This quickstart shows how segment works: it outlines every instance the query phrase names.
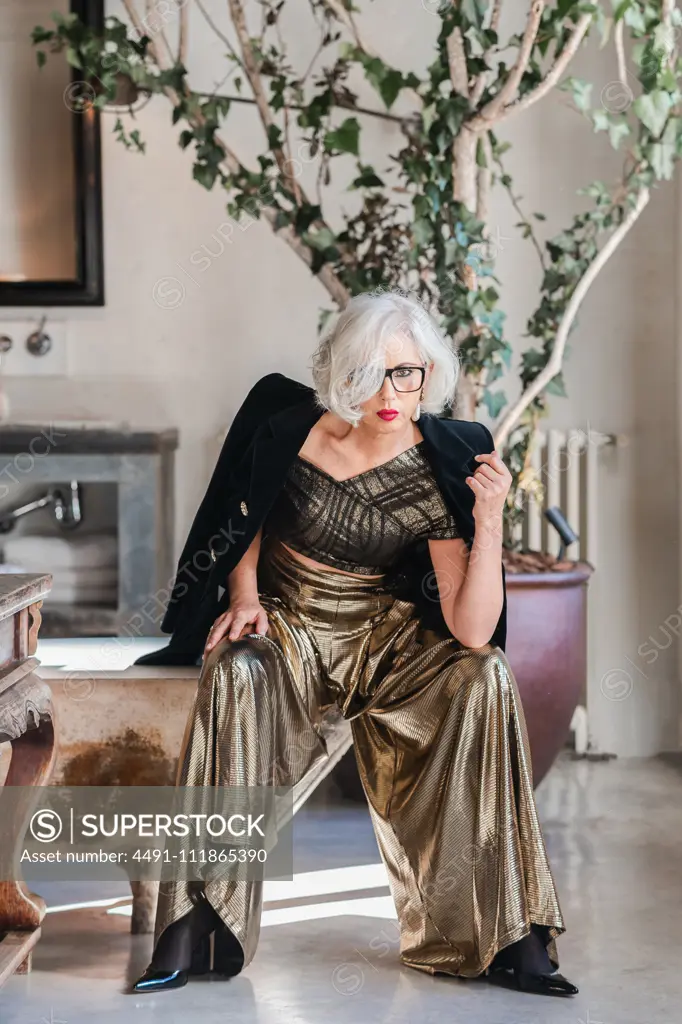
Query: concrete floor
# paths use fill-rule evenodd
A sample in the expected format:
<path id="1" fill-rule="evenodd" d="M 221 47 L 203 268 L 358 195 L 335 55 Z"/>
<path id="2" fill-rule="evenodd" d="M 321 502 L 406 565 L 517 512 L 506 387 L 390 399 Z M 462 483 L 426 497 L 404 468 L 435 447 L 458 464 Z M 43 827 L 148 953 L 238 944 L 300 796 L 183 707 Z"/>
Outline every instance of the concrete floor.
<path id="1" fill-rule="evenodd" d="M 567 926 L 557 945 L 563 973 L 581 988 L 572 999 L 527 995 L 480 980 L 427 975 L 399 964 L 396 918 L 365 808 L 339 799 L 332 784 L 325 783 L 297 817 L 294 837 L 298 898 L 266 906 L 258 954 L 243 974 L 232 980 L 192 978 L 186 988 L 153 994 L 129 994 L 125 988 L 148 965 L 152 936 L 130 936 L 125 901 L 129 894 L 124 882 L 92 886 L 28 884 L 46 897 L 49 906 L 30 975 L 12 977 L 0 991 L 0 1024 L 115 1024 L 131 1019 L 167 1024 L 224 1021 L 294 1024 L 397 1022 L 475 1021 L 508 1023 L 653 1024 L 678 1020 L 682 1001 L 682 767 L 676 758 L 617 760 L 592 764 L 563 755 L 537 792 L 538 807 Z M 118 914 L 105 907 L 58 910 L 67 903 L 121 897 Z"/>

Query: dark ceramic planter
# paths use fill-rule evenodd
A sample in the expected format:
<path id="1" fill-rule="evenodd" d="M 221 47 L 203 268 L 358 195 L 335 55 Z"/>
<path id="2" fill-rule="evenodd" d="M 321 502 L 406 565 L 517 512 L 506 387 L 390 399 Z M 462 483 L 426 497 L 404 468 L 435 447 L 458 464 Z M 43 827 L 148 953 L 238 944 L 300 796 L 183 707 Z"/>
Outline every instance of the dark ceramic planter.
<path id="1" fill-rule="evenodd" d="M 586 634 L 587 584 L 593 568 L 589 563 L 578 562 L 573 569 L 566 571 L 531 573 L 506 573 L 507 609 L 507 629 L 506 656 L 517 683 L 526 719 L 535 787 L 544 778 L 568 738 L 571 719 L 585 688 L 587 665 L 587 638 Z M 346 797 L 360 801 L 365 800 L 352 747 L 333 770 L 332 777 Z"/>
<path id="2" fill-rule="evenodd" d="M 594 568 L 588 563 L 578 561 L 572 571 L 506 574 L 507 604 L 507 632 L 506 655 L 517 682 L 526 720 L 535 786 L 544 778 L 567 739 L 571 720 L 585 687 L 587 667 L 587 583 Z"/>

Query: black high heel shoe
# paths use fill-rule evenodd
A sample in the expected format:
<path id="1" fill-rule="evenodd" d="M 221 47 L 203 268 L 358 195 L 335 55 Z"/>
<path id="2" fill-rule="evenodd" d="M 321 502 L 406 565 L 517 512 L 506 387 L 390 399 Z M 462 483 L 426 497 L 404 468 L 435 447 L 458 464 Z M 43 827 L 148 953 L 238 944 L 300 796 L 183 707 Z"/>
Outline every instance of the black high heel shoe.
<path id="1" fill-rule="evenodd" d="M 514 970 L 514 975 L 517 986 L 522 991 L 554 995 L 573 995 L 578 993 L 580 989 L 558 972 L 537 974 Z"/>
<path id="2" fill-rule="evenodd" d="M 551 971 L 552 964 L 541 938 L 542 933 L 536 924 L 532 922 L 530 932 L 520 940 L 498 951 L 489 968 L 488 973 L 503 972 L 505 977 L 511 980 L 511 974 L 516 987 L 521 991 L 552 995 L 575 995 L 580 990 L 557 970 Z"/>
<path id="3" fill-rule="evenodd" d="M 188 971 L 184 970 L 180 970 L 172 972 L 165 970 L 156 970 L 149 966 L 143 973 L 133 986 L 133 992 L 145 992 L 165 990 L 182 987 L 188 982 Z"/>
<path id="4" fill-rule="evenodd" d="M 513 968 L 507 968 L 499 966 L 494 966 L 489 969 L 489 974 L 505 977 L 503 983 L 506 988 L 513 984 L 520 991 L 551 995 L 573 995 L 578 993 L 580 989 L 558 972 L 542 972 L 538 973 L 523 971 Z"/>
<path id="5" fill-rule="evenodd" d="M 133 986 L 133 991 L 138 992 L 159 991 L 182 987 L 187 984 L 190 975 L 199 975 L 208 973 L 211 969 L 210 931 L 205 930 L 208 926 L 205 917 L 199 919 L 204 930 L 193 943 L 192 947 L 190 963 L 188 967 L 174 970 L 166 968 L 155 968 L 153 960 Z M 199 926 L 192 918 L 193 911 L 186 915 L 187 920 L 181 919 L 180 927 L 192 929 Z M 195 906 L 200 902 L 207 903 L 205 894 L 201 892 Z"/>

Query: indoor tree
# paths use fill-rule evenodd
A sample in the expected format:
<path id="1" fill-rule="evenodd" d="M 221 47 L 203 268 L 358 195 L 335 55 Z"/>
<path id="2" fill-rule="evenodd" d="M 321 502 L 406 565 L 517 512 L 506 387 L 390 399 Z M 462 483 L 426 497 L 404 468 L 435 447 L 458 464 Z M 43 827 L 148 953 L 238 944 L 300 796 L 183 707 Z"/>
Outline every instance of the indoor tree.
<path id="1" fill-rule="evenodd" d="M 537 420 L 547 413 L 549 395 L 564 395 L 563 371 L 568 339 L 585 295 L 647 205 L 654 184 L 671 179 L 681 150 L 679 29 L 681 18 L 673 0 L 623 0 L 615 4 L 582 0 L 531 0 L 517 33 L 504 38 L 498 33 L 504 0 L 424 0 L 424 9 L 440 20 L 431 64 L 407 71 L 391 66 L 361 30 L 358 7 L 349 0 L 307 0 L 318 43 L 307 68 L 291 67 L 284 26 L 288 0 L 227 0 L 220 24 L 201 0 L 181 0 L 168 20 L 168 4 L 123 0 L 127 19 L 107 18 L 101 32 L 88 30 L 75 15 L 53 15 L 54 27 L 35 27 L 32 37 L 40 64 L 53 52 L 64 53 L 82 81 L 81 103 L 103 109 L 119 102 L 122 93 L 165 97 L 180 146 L 193 152 L 193 177 L 204 189 L 224 189 L 230 216 L 260 218 L 319 281 L 327 296 L 319 324 L 357 292 L 402 287 L 415 292 L 451 337 L 463 366 L 456 414 L 473 419 L 481 403 L 495 422 L 492 433 L 513 475 L 508 517 L 513 526 L 522 514 L 524 492 L 540 487 L 528 460 Z M 543 213 L 523 211 L 504 161 L 510 144 L 499 140 L 499 129 L 554 91 L 562 89 L 598 135 L 622 155 L 620 175 L 612 182 L 593 181 L 581 189 L 585 207 L 562 232 L 542 241 L 537 235 Z M 542 277 L 537 303 L 527 320 L 528 345 L 519 358 L 520 395 L 509 404 L 499 378 L 511 370 L 513 348 L 505 334 L 488 217 L 491 189 L 505 188 L 519 218 L 516 226 L 541 263 Z M 197 90 L 186 62 L 188 32 L 200 18 L 225 46 L 226 75 L 210 94 Z M 595 102 L 591 83 L 571 75 L 571 62 L 590 34 L 597 33 L 601 48 L 614 47 L 618 82 Z M 231 142 L 228 117 L 236 104 L 249 104 L 262 125 L 262 153 L 249 165 Z M 363 160 L 363 136 L 379 121 L 392 124 L 399 146 L 380 169 Z M 115 119 L 115 133 L 126 147 L 145 152 L 132 108 Z M 354 192 L 354 212 L 335 218 L 326 213 L 333 183 Z M 370 85 L 374 101 L 362 104 L 350 80 L 359 74 Z"/>

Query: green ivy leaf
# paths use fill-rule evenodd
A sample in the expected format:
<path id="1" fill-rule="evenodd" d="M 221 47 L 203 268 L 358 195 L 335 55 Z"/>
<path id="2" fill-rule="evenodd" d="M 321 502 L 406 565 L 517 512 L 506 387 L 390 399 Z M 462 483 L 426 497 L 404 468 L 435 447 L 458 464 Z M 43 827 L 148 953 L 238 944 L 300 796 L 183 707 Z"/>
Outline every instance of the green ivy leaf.
<path id="1" fill-rule="evenodd" d="M 666 65 L 661 72 L 658 79 L 658 83 L 661 88 L 673 95 L 678 95 L 678 84 L 675 74 L 671 68 Z"/>
<path id="2" fill-rule="evenodd" d="M 55 34 L 52 29 L 46 29 L 40 26 L 35 26 L 31 33 L 30 37 L 33 44 L 38 44 L 52 40 Z"/>
<path id="3" fill-rule="evenodd" d="M 630 129 L 624 118 L 619 118 L 618 120 L 609 122 L 609 139 L 612 146 L 616 151 L 619 147 L 621 140 L 630 134 Z"/>
<path id="4" fill-rule="evenodd" d="M 545 391 L 549 394 L 553 394 L 562 397 L 568 397 L 565 387 L 565 384 L 562 370 L 546 385 Z"/>
<path id="5" fill-rule="evenodd" d="M 672 178 L 674 165 L 674 152 L 670 147 L 660 142 L 651 145 L 648 149 L 648 154 L 654 173 L 658 179 L 669 180 Z"/>
<path id="6" fill-rule="evenodd" d="M 295 229 L 297 233 L 303 235 L 317 219 L 321 218 L 321 210 L 319 205 L 307 203 L 297 208 L 294 220 Z"/>
<path id="7" fill-rule="evenodd" d="M 268 127 L 267 135 L 269 147 L 274 150 L 281 148 L 282 140 L 282 134 L 279 126 L 271 123 Z"/>
<path id="8" fill-rule="evenodd" d="M 349 187 L 349 190 L 354 189 L 380 187 L 384 187 L 384 181 L 379 177 L 371 166 L 367 165 L 361 165 L 361 173 L 354 179 Z"/>
<path id="9" fill-rule="evenodd" d="M 571 91 L 574 103 L 579 110 L 583 111 L 587 111 L 590 106 L 593 83 L 572 77 L 568 77 L 558 88 L 564 91 Z"/>
<path id="10" fill-rule="evenodd" d="M 493 392 L 488 388 L 484 393 L 482 401 L 485 405 L 489 415 L 492 419 L 496 418 L 507 403 L 507 399 L 504 392 Z"/>
<path id="11" fill-rule="evenodd" d="M 626 24 L 633 29 L 634 32 L 642 35 L 646 33 L 646 21 L 643 13 L 638 6 L 632 3 L 627 6 L 624 12 L 623 17 Z"/>
<path id="12" fill-rule="evenodd" d="M 433 236 L 433 231 L 432 226 L 428 220 L 420 218 L 414 221 L 412 225 L 412 234 L 415 244 L 419 246 L 425 245 L 430 242 Z"/>
<path id="13" fill-rule="evenodd" d="M 336 237 L 330 228 L 325 227 L 313 233 L 309 232 L 303 236 L 306 242 L 318 250 L 323 251 L 334 245 L 336 241 Z"/>
<path id="14" fill-rule="evenodd" d="M 335 150 L 342 153 L 350 153 L 357 156 L 359 152 L 359 140 L 360 126 L 356 118 L 352 117 L 345 120 L 337 129 L 327 132 L 324 139 L 325 151 L 330 152 Z"/>
<path id="15" fill-rule="evenodd" d="M 202 164 L 195 164 L 193 168 L 193 178 L 197 181 L 207 190 L 211 190 L 215 182 L 218 169 L 215 167 Z"/>
<path id="16" fill-rule="evenodd" d="M 441 203 L 441 195 L 439 190 L 433 182 L 428 182 L 425 187 L 424 192 L 430 201 L 433 212 L 437 214 L 439 212 Z"/>
<path id="17" fill-rule="evenodd" d="M 139 152 L 144 153 L 145 151 L 146 145 L 143 141 L 140 135 L 139 130 L 135 129 L 130 134 L 130 138 Z"/>
<path id="18" fill-rule="evenodd" d="M 616 7 L 614 11 L 613 18 L 616 23 L 622 19 L 624 15 L 628 8 L 632 6 L 633 0 L 622 0 Z"/>
<path id="19" fill-rule="evenodd" d="M 470 240 L 468 235 L 460 222 L 456 222 L 454 234 L 458 244 L 464 248 L 468 248 Z"/>
<path id="20" fill-rule="evenodd" d="M 432 125 L 436 119 L 437 113 L 435 105 L 431 104 L 427 104 L 423 108 L 421 113 L 423 129 L 427 136 L 430 131 Z"/>
<path id="21" fill-rule="evenodd" d="M 609 126 L 609 114 L 607 110 L 602 107 L 592 112 L 591 116 L 594 126 L 594 131 L 596 132 L 608 130 Z"/>
<path id="22" fill-rule="evenodd" d="M 638 97 L 633 105 L 634 112 L 655 138 L 659 137 L 663 129 L 671 108 L 671 97 L 666 91 L 656 90 L 652 92 Z"/>
<path id="23" fill-rule="evenodd" d="M 484 20 L 488 5 L 485 0 L 461 0 L 461 6 L 462 18 L 479 30 L 483 28 Z"/>
<path id="24" fill-rule="evenodd" d="M 603 49 L 606 45 L 610 37 L 611 28 L 613 23 L 611 17 L 607 16 L 602 6 L 599 4 L 595 16 L 595 21 L 600 37 L 600 48 Z"/>
<path id="25" fill-rule="evenodd" d="M 653 169 L 657 178 L 670 181 L 673 177 L 675 160 L 678 155 L 678 150 L 681 139 L 679 118 L 671 118 L 668 122 L 661 141 L 650 146 L 650 157 Z"/>
<path id="26" fill-rule="evenodd" d="M 82 64 L 78 52 L 71 46 L 66 47 L 66 58 L 68 64 L 77 69 L 82 69 Z"/>
<path id="27" fill-rule="evenodd" d="M 379 92 L 387 108 L 390 109 L 403 87 L 403 76 L 399 71 L 389 68 L 381 78 L 379 84 Z"/>

